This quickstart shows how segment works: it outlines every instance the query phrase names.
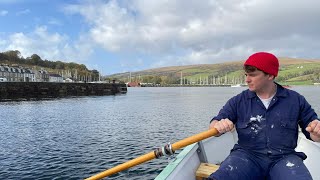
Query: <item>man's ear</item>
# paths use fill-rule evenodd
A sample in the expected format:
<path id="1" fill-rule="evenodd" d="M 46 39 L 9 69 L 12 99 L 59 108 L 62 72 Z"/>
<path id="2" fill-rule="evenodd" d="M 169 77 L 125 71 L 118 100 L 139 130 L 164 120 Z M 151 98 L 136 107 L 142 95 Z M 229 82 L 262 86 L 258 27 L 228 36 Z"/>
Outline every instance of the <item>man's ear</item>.
<path id="1" fill-rule="evenodd" d="M 267 75 L 269 76 L 268 79 L 271 80 L 275 79 L 275 76 L 270 74 Z"/>

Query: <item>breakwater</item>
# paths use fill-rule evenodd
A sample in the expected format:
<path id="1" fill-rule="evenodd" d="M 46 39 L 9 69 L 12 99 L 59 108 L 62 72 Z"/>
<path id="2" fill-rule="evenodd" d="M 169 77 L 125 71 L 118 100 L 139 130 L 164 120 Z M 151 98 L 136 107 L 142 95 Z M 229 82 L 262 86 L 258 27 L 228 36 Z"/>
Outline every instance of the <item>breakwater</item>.
<path id="1" fill-rule="evenodd" d="M 35 100 L 57 98 L 63 97 L 82 96 L 93 96 L 114 95 L 120 93 L 126 93 L 127 89 L 126 85 L 121 83 L 64 83 L 42 82 L 0 82 L 0 101 L 23 100 Z"/>

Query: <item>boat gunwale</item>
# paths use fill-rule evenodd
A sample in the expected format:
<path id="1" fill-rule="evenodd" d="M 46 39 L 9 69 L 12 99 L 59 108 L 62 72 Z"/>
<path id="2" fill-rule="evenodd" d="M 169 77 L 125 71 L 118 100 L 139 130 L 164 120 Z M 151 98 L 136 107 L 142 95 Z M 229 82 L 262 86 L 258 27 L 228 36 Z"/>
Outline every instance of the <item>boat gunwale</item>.
<path id="1" fill-rule="evenodd" d="M 185 147 L 174 159 L 170 162 L 169 163 L 161 172 L 155 179 L 156 180 L 160 180 L 165 179 L 171 175 L 180 164 L 182 161 L 186 159 L 188 155 L 191 156 L 192 156 L 192 153 L 189 152 L 194 151 L 192 150 L 196 151 L 198 147 L 198 144 L 196 143 L 190 145 Z"/>

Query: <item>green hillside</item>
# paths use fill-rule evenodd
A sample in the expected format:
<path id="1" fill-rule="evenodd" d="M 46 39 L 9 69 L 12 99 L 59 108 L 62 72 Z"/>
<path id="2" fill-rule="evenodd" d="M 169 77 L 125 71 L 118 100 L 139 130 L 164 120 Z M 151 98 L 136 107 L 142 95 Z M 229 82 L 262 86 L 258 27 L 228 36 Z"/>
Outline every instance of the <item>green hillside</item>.
<path id="1" fill-rule="evenodd" d="M 238 61 L 234 62 L 230 62 L 217 64 L 203 64 L 199 65 L 177 66 L 165 67 L 134 72 L 121 73 L 108 76 L 105 78 L 114 79 L 125 82 L 129 82 L 131 76 L 131 82 L 150 83 L 165 85 L 176 84 L 214 84 L 237 84 L 239 83 L 244 84 L 244 73 L 242 69 L 244 61 Z M 279 58 L 280 64 L 280 69 L 278 77 L 276 79 L 277 82 L 290 85 L 297 84 L 312 84 L 316 82 L 320 82 L 320 60 L 312 60 L 288 58 Z"/>

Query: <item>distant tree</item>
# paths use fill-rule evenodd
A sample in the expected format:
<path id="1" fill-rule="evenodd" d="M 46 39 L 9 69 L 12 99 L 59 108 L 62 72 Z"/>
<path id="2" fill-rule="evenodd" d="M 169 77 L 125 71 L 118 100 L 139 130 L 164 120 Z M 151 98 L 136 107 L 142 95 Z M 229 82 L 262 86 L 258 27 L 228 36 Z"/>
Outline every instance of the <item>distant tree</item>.
<path id="1" fill-rule="evenodd" d="M 99 80 L 99 74 L 100 76 L 99 72 L 100 71 L 98 71 L 94 69 L 94 70 L 91 71 L 92 76 L 93 80 L 97 80 L 95 81 Z"/>
<path id="2" fill-rule="evenodd" d="M 159 76 L 154 76 L 152 80 L 153 82 L 153 83 L 157 84 L 161 84 L 161 77 Z"/>
<path id="3" fill-rule="evenodd" d="M 65 69 L 65 63 L 64 63 L 60 61 L 56 61 L 55 64 L 55 69 Z"/>
<path id="4" fill-rule="evenodd" d="M 0 61 L 8 60 L 8 55 L 4 53 L 0 53 Z"/>
<path id="5" fill-rule="evenodd" d="M 22 57 L 20 51 L 16 50 L 12 50 L 8 51 L 4 52 L 4 53 L 7 57 L 9 61 L 16 62 L 20 62 L 20 61 Z"/>
<path id="6" fill-rule="evenodd" d="M 47 60 L 40 60 L 38 64 L 39 65 L 44 67 L 53 68 L 52 63 L 51 61 Z"/>
<path id="7" fill-rule="evenodd" d="M 78 69 L 81 71 L 88 71 L 87 67 L 83 64 L 81 64 L 77 66 L 77 70 Z"/>
<path id="8" fill-rule="evenodd" d="M 161 76 L 161 80 L 162 84 L 168 84 L 168 77 L 166 76 Z"/>
<path id="9" fill-rule="evenodd" d="M 42 60 L 40 56 L 36 54 L 32 54 L 34 55 L 31 55 L 31 57 L 28 57 L 27 60 L 30 65 L 40 65 L 40 64 Z"/>
<path id="10" fill-rule="evenodd" d="M 180 82 L 180 78 L 177 77 L 174 73 L 170 73 L 168 76 L 167 80 L 167 84 L 179 84 Z"/>
<path id="11" fill-rule="evenodd" d="M 73 62 L 68 63 L 66 64 L 68 69 L 75 69 L 77 66 L 77 64 Z"/>
<path id="12" fill-rule="evenodd" d="M 154 83 L 153 80 L 153 76 L 147 75 L 149 76 L 143 76 L 142 79 L 144 83 Z"/>

